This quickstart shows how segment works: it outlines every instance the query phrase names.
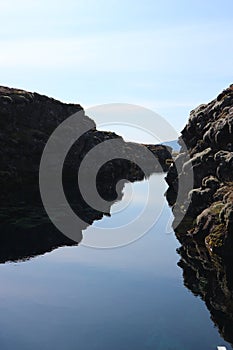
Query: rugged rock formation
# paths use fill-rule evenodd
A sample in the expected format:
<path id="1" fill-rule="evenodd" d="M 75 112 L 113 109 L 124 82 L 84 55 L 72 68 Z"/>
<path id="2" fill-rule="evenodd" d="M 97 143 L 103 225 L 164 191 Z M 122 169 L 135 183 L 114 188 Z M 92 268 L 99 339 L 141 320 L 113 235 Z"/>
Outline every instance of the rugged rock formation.
<path id="1" fill-rule="evenodd" d="M 128 149 L 136 146 L 135 144 L 125 143 L 121 137 L 111 132 L 107 132 L 97 131 L 94 121 L 87 117 L 79 104 L 66 104 L 45 96 L 16 89 L 12 89 L 5 87 L 0 87 L 0 172 L 1 194 L 8 194 L 8 190 L 12 191 L 14 184 L 17 189 L 24 184 L 38 183 L 38 172 L 41 155 L 45 145 L 49 137 L 56 127 L 74 113 L 81 112 L 77 116 L 80 127 L 86 125 L 90 130 L 82 135 L 72 148 L 73 152 L 66 160 L 66 168 L 71 172 L 77 169 L 77 165 L 89 150 L 99 143 L 111 139 L 118 139 L 122 148 Z M 159 160 L 163 169 L 167 171 L 168 165 L 165 160 L 171 157 L 169 150 L 164 146 L 153 147 L 149 148 Z M 108 168 L 112 167 L 119 172 L 123 165 L 122 161 L 115 161 L 114 165 L 108 163 Z M 140 148 L 137 144 L 138 153 L 134 156 L 140 158 Z"/>
<path id="2" fill-rule="evenodd" d="M 173 208 L 175 233 L 181 244 L 178 252 L 182 258 L 178 264 L 183 270 L 184 285 L 192 291 L 194 295 L 202 298 L 210 312 L 211 318 L 225 340 L 233 345 L 233 209 L 233 84 L 228 89 L 224 90 L 216 99 L 206 105 L 202 105 L 192 111 L 188 122 L 181 134 L 179 141 L 181 145 L 181 151 L 171 166 L 166 178 L 169 185 L 167 196 L 168 201 Z M 186 185 L 191 177 L 193 171 L 193 189 Z"/>
<path id="3" fill-rule="evenodd" d="M 181 133 L 180 141 L 181 147 L 181 152 L 175 160 L 175 164 L 172 164 L 167 176 L 167 180 L 169 187 L 167 194 L 168 201 L 173 207 L 175 218 L 182 214 L 182 209 L 185 203 L 190 200 L 190 204 L 187 210 L 183 221 L 176 230 L 177 237 L 183 242 L 186 238 L 187 233 L 197 240 L 204 242 L 209 251 L 217 254 L 226 258 L 233 256 L 233 84 L 228 89 L 224 90 L 216 99 L 206 105 L 202 105 L 191 112 L 189 120 L 187 124 Z M 194 181 L 192 190 L 186 188 L 185 183 L 193 170 Z M 178 190 L 181 195 L 177 202 L 176 197 Z"/>
<path id="4" fill-rule="evenodd" d="M 0 87 L 0 165 L 1 163 L 0 172 L 1 191 L 10 186 L 11 190 L 13 185 L 19 186 L 26 178 L 28 183 L 34 180 L 35 175 L 38 170 L 41 155 L 45 144 L 49 136 L 56 127 L 65 119 L 72 114 L 82 110 L 81 105 L 69 105 L 63 104 L 57 101 L 38 94 L 15 89 L 11 89 L 4 87 Z M 93 128 L 96 126 L 93 121 Z"/>
<path id="5" fill-rule="evenodd" d="M 66 104 L 45 96 L 16 89 L 12 89 L 5 87 L 0 87 L 0 180 L 1 188 L 0 195 L 2 204 L 0 210 L 0 262 L 22 259 L 49 251 L 59 246 L 79 243 L 70 240 L 57 231 L 50 222 L 41 202 L 39 190 L 39 166 L 43 150 L 52 132 L 65 120 L 70 116 L 78 112 L 76 118 L 81 131 L 84 125 L 88 129 L 73 145 L 67 155 L 63 169 L 63 185 L 66 196 L 72 208 L 84 222 L 84 226 L 76 229 L 80 232 L 94 221 L 100 219 L 105 215 L 109 215 L 112 203 L 121 197 L 123 185 L 116 191 L 116 184 L 121 179 L 132 181 L 138 181 L 156 171 L 168 170 L 169 164 L 166 159 L 171 160 L 171 148 L 159 145 L 142 145 L 126 142 L 119 136 L 114 133 L 96 130 L 95 122 L 87 116 L 79 104 Z M 102 211 L 95 210 L 84 201 L 77 185 L 77 171 L 83 159 L 90 150 L 108 139 L 118 141 L 109 145 L 107 151 L 114 154 L 114 146 L 118 148 L 122 157 L 108 161 L 101 167 L 97 175 L 97 188 L 101 196 L 108 201 Z M 145 165 L 143 171 L 135 164 L 143 158 L 145 147 L 150 150 L 151 157 L 159 161 L 152 162 L 143 159 Z M 89 186 L 89 170 L 97 165 L 93 161 L 86 170 L 86 179 L 87 191 Z M 130 161 L 123 158 L 125 153 L 130 155 Z M 98 162 L 98 155 L 95 160 Z"/>

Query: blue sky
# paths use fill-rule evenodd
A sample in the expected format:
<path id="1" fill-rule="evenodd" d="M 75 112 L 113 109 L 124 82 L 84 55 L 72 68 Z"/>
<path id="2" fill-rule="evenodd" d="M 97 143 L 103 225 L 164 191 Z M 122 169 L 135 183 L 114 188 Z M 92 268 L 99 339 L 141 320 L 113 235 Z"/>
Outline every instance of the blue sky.
<path id="1" fill-rule="evenodd" d="M 224 88 L 233 82 L 233 1 L 167 0 L 161 1 L 105 0 L 33 0 L 11 0 L 0 3 L 0 42 L 1 52 L 0 59 L 1 85 L 16 87 L 39 92 L 59 99 L 63 101 L 80 103 L 84 108 L 103 103 L 132 103 L 152 109 L 163 116 L 178 130 L 184 125 L 191 109 L 214 98 Z"/>

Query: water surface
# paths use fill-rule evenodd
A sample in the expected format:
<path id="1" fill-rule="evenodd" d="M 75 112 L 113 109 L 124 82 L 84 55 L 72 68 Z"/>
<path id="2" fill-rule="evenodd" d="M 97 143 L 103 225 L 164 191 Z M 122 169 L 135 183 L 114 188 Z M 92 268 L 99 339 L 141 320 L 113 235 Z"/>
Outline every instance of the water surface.
<path id="1" fill-rule="evenodd" d="M 227 345 L 219 335 L 210 318 L 209 313 L 203 301 L 193 295 L 183 284 L 182 270 L 176 265 L 179 259 L 176 249 L 179 245 L 168 223 L 172 213 L 165 203 L 164 194 L 165 188 L 164 175 L 155 174 L 148 179 L 155 185 L 154 204 L 147 211 L 148 218 L 155 215 L 157 223 L 144 235 L 130 244 L 118 248 L 106 249 L 97 249 L 88 247 L 88 236 L 95 233 L 95 227 L 103 227 L 107 230 L 127 223 L 127 219 L 133 220 L 136 212 L 139 216 L 145 204 L 145 192 L 146 180 L 133 184 L 134 197 L 130 203 L 127 187 L 123 201 L 112 206 L 112 217 L 106 217 L 83 231 L 83 241 L 77 246 L 59 248 L 53 251 L 22 262 L 5 263 L 0 265 L 1 290 L 0 295 L 0 350 L 20 349 L 25 350 L 33 349 L 66 350 L 118 350 L 141 349 L 172 350 L 216 349 L 217 345 Z"/>

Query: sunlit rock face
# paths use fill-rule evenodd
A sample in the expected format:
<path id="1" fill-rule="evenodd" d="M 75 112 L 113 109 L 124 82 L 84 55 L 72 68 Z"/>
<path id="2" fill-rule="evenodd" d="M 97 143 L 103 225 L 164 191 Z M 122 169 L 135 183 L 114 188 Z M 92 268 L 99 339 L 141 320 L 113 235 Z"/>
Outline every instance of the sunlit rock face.
<path id="1" fill-rule="evenodd" d="M 202 105 L 191 111 L 188 123 L 182 131 L 180 139 L 181 151 L 168 173 L 167 180 L 169 187 L 167 193 L 167 197 L 169 204 L 173 206 L 173 211 L 176 218 L 182 211 L 182 207 L 185 202 L 190 200 L 190 204 L 183 221 L 176 230 L 177 236 L 182 242 L 186 234 L 193 236 L 193 239 L 202 241 L 210 251 L 226 258 L 233 256 L 233 84 L 228 89 L 224 90 L 216 99 L 206 105 Z M 183 184 L 190 174 L 193 170 L 194 178 L 193 190 L 186 191 Z M 176 202 L 176 194 L 181 187 L 181 194 L 179 202 Z"/>
<path id="2" fill-rule="evenodd" d="M 173 207 L 175 233 L 181 244 L 178 250 L 180 257 L 179 265 L 183 270 L 184 285 L 196 296 L 200 296 L 205 302 L 214 323 L 225 340 L 233 344 L 233 209 L 233 84 L 228 89 L 224 90 L 216 99 L 206 105 L 202 105 L 191 111 L 188 122 L 182 132 L 179 141 L 181 145 L 181 151 L 171 166 L 166 178 L 169 187 L 166 194 L 169 204 Z M 187 190 L 185 184 L 192 171 L 194 178 L 193 188 Z M 185 213 L 183 210 L 184 204 L 190 200 L 190 204 Z M 183 220 L 177 226 L 178 218 L 184 216 Z M 179 192 L 179 200 L 176 199 Z"/>

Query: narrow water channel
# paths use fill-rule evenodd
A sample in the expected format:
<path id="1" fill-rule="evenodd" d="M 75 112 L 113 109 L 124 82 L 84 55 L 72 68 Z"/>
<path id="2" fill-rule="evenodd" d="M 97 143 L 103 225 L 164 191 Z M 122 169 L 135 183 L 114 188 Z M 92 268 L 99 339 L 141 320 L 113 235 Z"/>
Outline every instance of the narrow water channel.
<path id="1" fill-rule="evenodd" d="M 178 350 L 215 349 L 219 345 L 228 345 L 222 340 L 212 322 L 208 311 L 203 301 L 193 295 L 183 284 L 182 269 L 177 266 L 179 256 L 175 249 L 180 246 L 170 227 L 171 212 L 165 201 L 164 194 L 166 187 L 163 175 L 156 174 L 143 181 L 125 185 L 123 200 L 112 205 L 110 217 L 105 217 L 83 231 L 83 241 L 77 246 L 59 248 L 53 251 L 22 262 L 5 263 L 0 265 L 1 288 L 0 293 L 0 348 L 7 350 L 42 350 L 78 350 L 142 350 L 146 349 L 161 350 Z M 146 204 L 148 181 L 154 189 L 154 201 L 146 211 L 144 220 L 155 218 L 153 227 L 144 235 L 139 224 L 127 243 L 122 236 L 118 242 L 118 247 L 107 249 L 94 248 L 99 241 L 99 246 L 106 241 L 106 235 L 117 235 L 117 227 L 124 227 L 143 211 Z"/>

